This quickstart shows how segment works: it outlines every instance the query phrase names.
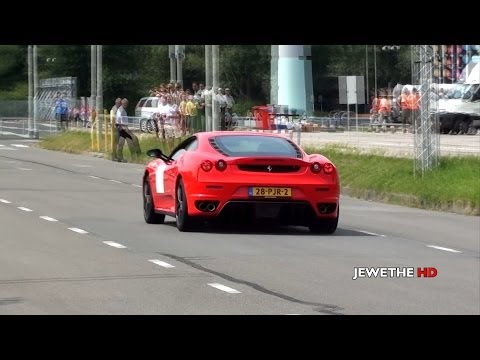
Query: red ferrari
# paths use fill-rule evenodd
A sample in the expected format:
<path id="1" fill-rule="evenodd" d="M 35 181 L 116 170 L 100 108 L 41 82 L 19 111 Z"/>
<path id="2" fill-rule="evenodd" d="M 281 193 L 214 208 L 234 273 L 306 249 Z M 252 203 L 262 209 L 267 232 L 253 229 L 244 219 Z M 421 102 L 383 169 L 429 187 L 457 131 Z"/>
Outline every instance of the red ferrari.
<path id="1" fill-rule="evenodd" d="M 148 150 L 147 155 L 156 158 L 147 164 L 143 178 L 143 198 L 144 218 L 147 223 L 163 223 L 166 215 L 176 218 L 176 224 L 179 231 L 190 231 L 195 229 L 206 220 L 217 220 L 222 223 L 229 222 L 277 221 L 281 225 L 308 226 L 312 233 L 334 233 L 337 227 L 339 216 L 339 178 L 336 168 L 328 158 L 319 154 L 308 154 L 291 140 L 279 134 L 223 131 L 197 133 L 188 138 L 175 148 L 170 155 L 163 154 L 159 149 Z"/>

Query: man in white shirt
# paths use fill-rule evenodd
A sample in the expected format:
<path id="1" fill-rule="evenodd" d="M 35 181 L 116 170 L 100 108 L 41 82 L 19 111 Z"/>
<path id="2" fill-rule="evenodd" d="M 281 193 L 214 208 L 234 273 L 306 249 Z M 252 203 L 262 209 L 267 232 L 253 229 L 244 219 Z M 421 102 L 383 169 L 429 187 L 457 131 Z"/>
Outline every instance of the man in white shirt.
<path id="1" fill-rule="evenodd" d="M 128 101 L 125 97 L 121 102 L 121 106 L 117 110 L 115 122 L 116 129 L 118 133 L 117 156 L 117 162 L 126 162 L 123 157 L 123 148 L 126 140 L 131 154 L 132 159 L 136 159 L 141 153 L 139 142 L 137 137 L 128 127 L 128 119 L 126 109 L 128 106 Z"/>

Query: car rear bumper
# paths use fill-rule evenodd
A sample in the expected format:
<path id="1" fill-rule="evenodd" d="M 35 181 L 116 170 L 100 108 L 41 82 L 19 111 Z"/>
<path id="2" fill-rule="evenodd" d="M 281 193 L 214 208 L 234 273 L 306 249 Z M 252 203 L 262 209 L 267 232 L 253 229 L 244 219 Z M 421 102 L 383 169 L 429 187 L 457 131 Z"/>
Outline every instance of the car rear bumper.
<path id="1" fill-rule="evenodd" d="M 265 217 L 270 218 L 275 216 L 285 222 L 301 225 L 309 222 L 314 218 L 336 218 L 339 199 L 339 184 L 308 184 L 296 185 L 292 184 L 270 185 L 268 187 L 292 188 L 291 197 L 253 197 L 248 189 L 259 184 L 240 185 L 238 184 L 200 183 L 191 184 L 187 190 L 189 215 L 209 217 L 231 217 L 244 219 L 254 217 Z"/>

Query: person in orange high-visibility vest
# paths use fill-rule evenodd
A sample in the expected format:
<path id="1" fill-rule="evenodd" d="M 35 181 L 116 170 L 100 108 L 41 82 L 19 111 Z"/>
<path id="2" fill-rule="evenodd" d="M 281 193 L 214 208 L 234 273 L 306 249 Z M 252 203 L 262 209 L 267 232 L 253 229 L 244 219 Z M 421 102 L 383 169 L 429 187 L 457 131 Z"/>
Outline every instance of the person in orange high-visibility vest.
<path id="1" fill-rule="evenodd" d="M 370 119 L 370 123 L 376 122 L 378 120 L 378 116 L 380 107 L 380 101 L 379 96 L 375 96 L 372 101 L 371 103 L 371 105 L 372 103 L 370 112 L 371 114 Z"/>
<path id="2" fill-rule="evenodd" d="M 378 109 L 380 123 L 383 124 L 385 123 L 386 119 L 388 119 L 391 113 L 391 110 L 390 103 L 386 95 L 382 95 L 380 98 L 379 111 Z"/>
<path id="3" fill-rule="evenodd" d="M 402 123 L 403 132 L 405 133 L 407 130 L 407 125 L 410 125 L 412 120 L 411 115 L 411 111 L 408 104 L 408 98 L 410 94 L 409 88 L 408 90 L 407 86 L 403 87 L 402 92 L 400 96 L 400 104 Z"/>
<path id="4" fill-rule="evenodd" d="M 420 95 L 415 87 L 414 86 L 411 93 L 408 97 L 407 101 L 407 105 L 411 111 L 412 123 L 414 127 L 414 132 L 417 132 L 420 127 L 419 111 L 420 101 Z"/>

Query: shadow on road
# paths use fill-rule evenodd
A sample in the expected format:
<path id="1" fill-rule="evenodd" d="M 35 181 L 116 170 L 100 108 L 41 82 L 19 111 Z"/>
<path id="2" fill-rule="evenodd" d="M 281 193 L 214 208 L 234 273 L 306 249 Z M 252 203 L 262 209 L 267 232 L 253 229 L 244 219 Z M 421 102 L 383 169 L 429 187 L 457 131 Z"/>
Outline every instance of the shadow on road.
<path id="1" fill-rule="evenodd" d="M 293 236 L 291 235 L 314 236 L 341 236 L 345 237 L 352 236 L 377 236 L 372 234 L 367 234 L 363 232 L 347 229 L 338 228 L 334 234 L 312 234 L 307 227 L 295 226 L 283 226 L 276 224 L 233 224 L 225 225 L 206 222 L 194 232 L 221 234 L 249 234 L 256 235 L 260 234 L 271 235 L 286 235 Z M 165 221 L 164 225 L 176 227 L 176 223 L 173 221 Z"/>

